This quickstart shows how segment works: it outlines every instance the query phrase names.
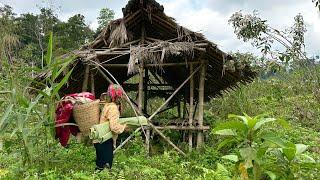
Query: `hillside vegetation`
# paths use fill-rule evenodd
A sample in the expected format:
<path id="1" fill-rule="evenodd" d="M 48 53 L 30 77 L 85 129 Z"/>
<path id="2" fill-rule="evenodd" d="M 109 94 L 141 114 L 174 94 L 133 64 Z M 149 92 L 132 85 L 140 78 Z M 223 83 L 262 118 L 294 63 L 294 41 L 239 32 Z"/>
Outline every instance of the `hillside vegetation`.
<path id="1" fill-rule="evenodd" d="M 153 136 L 151 156 L 146 156 L 143 135 L 139 133 L 121 150 L 116 154 L 113 169 L 95 173 L 95 152 L 93 146 L 80 143 L 73 137 L 68 147 L 64 149 L 54 137 L 54 119 L 55 105 L 60 99 L 59 92 L 62 86 L 66 84 L 72 71 L 67 68 L 73 58 L 62 60 L 57 57 L 64 53 L 77 48 L 87 40 L 91 39 L 94 33 L 85 23 L 83 15 L 75 15 L 66 22 L 60 21 L 50 9 L 42 9 L 38 15 L 28 14 L 16 16 L 8 5 L 0 8 L 0 149 L 0 179 L 193 179 L 273 179 L 320 179 L 320 70 L 319 63 L 313 58 L 308 58 L 304 50 L 304 34 L 306 30 L 302 15 L 297 15 L 293 27 L 286 31 L 280 31 L 273 28 L 255 14 L 245 15 L 240 12 L 235 13 L 229 21 L 239 39 L 251 43 L 262 52 L 262 59 L 247 53 L 234 53 L 234 57 L 240 60 L 241 64 L 225 64 L 226 68 L 232 69 L 236 66 L 250 65 L 257 73 L 257 77 L 251 84 L 239 85 L 238 89 L 228 92 L 224 92 L 222 97 L 214 97 L 205 106 L 205 120 L 212 128 L 205 133 L 206 141 L 204 146 L 189 153 L 185 157 L 179 154 L 157 136 Z M 181 141 L 182 132 L 164 131 L 184 152 L 188 152 L 188 145 Z M 112 10 L 102 9 L 98 22 L 107 23 L 113 18 Z M 43 82 L 35 82 L 34 77 L 38 74 L 51 71 Z M 283 51 L 275 50 L 275 42 L 283 44 Z M 56 78 L 63 74 L 63 79 Z M 31 33 L 35 28 L 35 33 Z"/>

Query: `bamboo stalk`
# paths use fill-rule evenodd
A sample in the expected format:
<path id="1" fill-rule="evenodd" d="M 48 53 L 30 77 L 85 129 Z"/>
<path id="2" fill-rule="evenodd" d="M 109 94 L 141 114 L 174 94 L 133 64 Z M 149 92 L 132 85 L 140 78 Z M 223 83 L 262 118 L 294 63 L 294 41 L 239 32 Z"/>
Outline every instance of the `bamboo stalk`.
<path id="1" fill-rule="evenodd" d="M 145 64 L 145 67 L 156 67 L 171 66 L 187 66 L 193 64 L 199 64 L 199 62 L 182 62 L 180 63 L 170 63 L 154 64 Z"/>
<path id="2" fill-rule="evenodd" d="M 196 126 L 177 126 L 171 125 L 173 126 L 158 126 L 154 127 L 157 128 L 159 130 L 182 130 L 197 131 L 205 131 L 210 130 L 210 126 L 201 126 L 203 127 Z"/>
<path id="3" fill-rule="evenodd" d="M 88 87 L 88 85 L 89 71 L 90 70 L 89 67 L 90 69 L 89 65 L 86 65 L 85 70 L 84 79 L 82 88 L 82 92 L 83 92 L 87 91 Z"/>
<path id="4" fill-rule="evenodd" d="M 113 154 L 114 154 L 126 144 L 137 132 L 141 130 L 141 127 L 138 128 L 132 133 L 131 134 L 128 138 L 119 145 L 113 152 Z"/>
<path id="5" fill-rule="evenodd" d="M 193 64 L 199 64 L 199 62 L 183 62 L 181 63 L 170 63 L 154 64 L 144 64 L 144 67 L 157 67 L 172 66 L 187 66 Z M 103 64 L 104 67 L 108 67 L 121 68 L 127 68 L 128 66 L 128 64 Z"/>
<path id="6" fill-rule="evenodd" d="M 91 93 L 95 95 L 95 84 L 94 79 L 94 75 L 91 71 L 90 77 L 91 87 Z"/>
<path id="7" fill-rule="evenodd" d="M 140 112 L 142 112 L 143 104 L 143 84 L 144 78 L 143 80 L 144 73 L 144 69 L 142 63 L 139 68 L 139 82 L 138 97 L 138 108 Z"/>
<path id="8" fill-rule="evenodd" d="M 103 72 L 100 67 L 97 67 L 97 68 L 100 73 L 109 83 L 109 84 L 113 84 L 113 83 Z"/>
<path id="9" fill-rule="evenodd" d="M 190 81 L 190 95 L 189 99 L 190 97 L 189 108 L 189 126 L 191 127 L 193 124 L 193 110 L 194 94 L 194 78 L 191 78 Z M 192 150 L 192 146 L 193 138 L 192 132 L 189 132 L 188 139 L 189 148 L 189 152 L 193 151 Z M 190 73 L 192 73 L 193 69 L 193 65 L 190 65 Z"/>
<path id="10" fill-rule="evenodd" d="M 79 126 L 77 124 L 71 123 L 62 123 L 64 124 L 59 124 L 55 125 L 55 127 L 59 127 L 68 126 Z"/>
<path id="11" fill-rule="evenodd" d="M 144 84 L 144 109 L 143 107 L 144 114 L 145 114 L 149 113 L 147 112 L 148 100 L 148 82 L 149 78 L 148 73 L 148 69 L 145 69 L 144 77 L 144 81 L 143 86 Z M 148 155 L 150 155 L 150 129 L 147 129 L 146 132 L 146 150 Z"/>
<path id="12" fill-rule="evenodd" d="M 146 132 L 146 147 L 147 155 L 150 155 L 150 129 L 147 129 Z"/>
<path id="13" fill-rule="evenodd" d="M 206 71 L 206 68 L 203 60 L 201 58 L 201 70 L 200 74 L 199 89 L 199 104 L 198 119 L 199 127 L 203 127 L 203 123 L 204 105 L 204 87 Z M 197 148 L 201 147 L 203 143 L 203 132 L 198 132 L 197 137 Z"/>

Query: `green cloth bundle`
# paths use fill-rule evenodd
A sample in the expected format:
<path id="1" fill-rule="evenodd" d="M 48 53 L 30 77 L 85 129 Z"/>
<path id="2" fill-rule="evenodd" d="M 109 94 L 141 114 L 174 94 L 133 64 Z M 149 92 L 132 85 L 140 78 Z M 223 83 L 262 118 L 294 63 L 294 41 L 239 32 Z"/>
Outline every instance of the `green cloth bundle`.
<path id="1" fill-rule="evenodd" d="M 111 131 L 109 126 L 109 122 L 106 122 L 104 123 L 92 126 L 90 129 L 89 138 L 93 140 L 97 140 L 100 143 L 102 143 L 112 138 L 113 135 Z M 148 125 L 148 121 L 146 117 L 142 116 L 137 116 L 139 117 L 121 118 L 119 118 L 118 122 L 121 124 L 126 124 L 130 126 L 140 126 L 140 125 L 144 126 Z"/>

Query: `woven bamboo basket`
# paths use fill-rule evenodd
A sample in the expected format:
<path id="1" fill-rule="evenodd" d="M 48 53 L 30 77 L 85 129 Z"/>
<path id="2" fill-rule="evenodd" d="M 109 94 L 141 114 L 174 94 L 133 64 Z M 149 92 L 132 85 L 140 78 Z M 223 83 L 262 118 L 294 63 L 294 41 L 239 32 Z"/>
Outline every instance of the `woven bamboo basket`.
<path id="1" fill-rule="evenodd" d="M 99 123 L 100 114 L 100 110 L 99 105 L 100 100 L 95 100 L 95 101 L 88 103 L 80 105 L 75 105 L 73 109 L 73 116 L 76 122 L 79 127 L 80 131 L 86 136 L 88 135 L 92 126 Z"/>

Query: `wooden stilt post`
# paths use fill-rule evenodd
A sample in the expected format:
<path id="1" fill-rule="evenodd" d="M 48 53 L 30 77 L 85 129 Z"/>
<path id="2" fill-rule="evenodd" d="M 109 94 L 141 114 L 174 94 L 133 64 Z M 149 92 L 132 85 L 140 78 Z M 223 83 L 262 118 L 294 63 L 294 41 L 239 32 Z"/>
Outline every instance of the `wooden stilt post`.
<path id="1" fill-rule="evenodd" d="M 143 82 L 144 90 L 144 102 L 143 107 L 144 105 L 143 110 L 144 114 L 147 114 L 148 112 L 148 83 L 149 79 L 148 70 L 146 67 L 144 70 L 144 84 Z"/>
<path id="2" fill-rule="evenodd" d="M 87 64 L 85 68 L 84 79 L 82 88 L 82 92 L 84 92 L 88 90 L 88 82 L 89 76 L 90 66 L 88 65 Z"/>
<path id="3" fill-rule="evenodd" d="M 198 101 L 199 101 L 198 119 L 199 127 L 201 128 L 203 127 L 203 123 L 204 107 L 204 85 L 205 81 L 206 69 L 205 63 L 201 58 L 201 69 L 200 73 L 199 90 L 199 97 Z M 197 148 L 201 147 L 203 143 L 203 131 L 199 131 L 197 135 Z"/>
<path id="4" fill-rule="evenodd" d="M 189 108 L 189 125 L 190 127 L 193 126 L 193 110 L 194 106 L 193 108 L 194 98 L 194 80 L 193 76 L 190 80 L 190 95 L 189 99 L 190 97 Z M 193 135 L 192 131 L 189 131 L 189 137 L 188 135 L 189 145 L 189 152 L 193 151 L 192 150 L 193 140 Z M 193 65 L 190 65 L 190 75 L 193 71 Z"/>
<path id="5" fill-rule="evenodd" d="M 94 75 L 92 71 L 90 74 L 90 80 L 91 86 L 90 84 L 91 89 L 91 93 L 95 95 L 95 88 Z"/>
<path id="6" fill-rule="evenodd" d="M 143 110 L 144 114 L 147 114 L 148 113 L 147 108 L 148 110 L 148 82 L 149 78 L 148 69 L 145 68 L 144 71 L 144 84 L 143 82 L 144 90 L 144 98 L 143 96 L 144 102 L 144 106 Z M 146 149 L 148 156 L 150 153 L 150 129 L 147 129 L 146 132 L 146 140 L 145 140 L 146 145 Z"/>
<path id="7" fill-rule="evenodd" d="M 142 112 L 143 106 L 143 75 L 144 77 L 143 73 L 144 75 L 143 65 L 140 65 L 139 70 L 139 81 L 138 96 L 138 108 L 140 112 Z"/>
<path id="8" fill-rule="evenodd" d="M 147 99 L 146 98 L 148 97 L 144 96 L 143 95 L 144 79 L 143 77 L 145 69 L 144 68 L 144 62 L 140 62 L 140 71 L 139 88 L 139 102 L 138 100 L 139 111 L 142 112 L 142 106 L 143 96 L 144 98 L 144 103 L 146 103 Z M 143 44 L 145 43 L 146 32 L 145 27 L 144 19 L 142 20 L 141 33 L 141 39 L 140 43 Z M 147 155 L 149 155 L 150 145 L 150 129 L 147 129 L 146 134 L 146 139 L 145 144 L 146 142 L 146 147 Z M 147 109 L 147 104 L 144 105 L 144 111 L 148 110 Z M 145 77 L 146 79 L 148 75 L 148 71 L 146 71 L 145 73 Z M 144 93 L 147 93 L 147 89 L 145 89 L 146 92 Z M 147 85 L 146 83 L 146 85 L 145 88 Z M 143 4 L 143 1 L 142 2 Z"/>

